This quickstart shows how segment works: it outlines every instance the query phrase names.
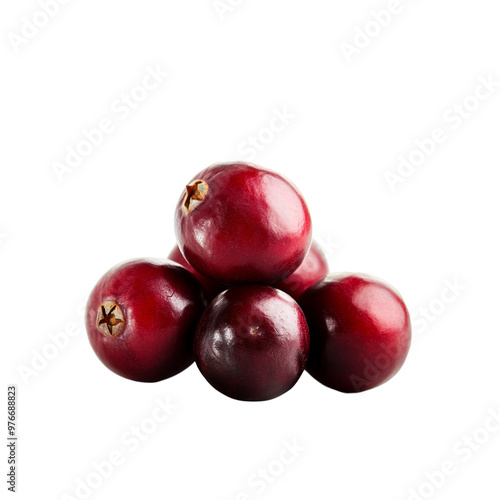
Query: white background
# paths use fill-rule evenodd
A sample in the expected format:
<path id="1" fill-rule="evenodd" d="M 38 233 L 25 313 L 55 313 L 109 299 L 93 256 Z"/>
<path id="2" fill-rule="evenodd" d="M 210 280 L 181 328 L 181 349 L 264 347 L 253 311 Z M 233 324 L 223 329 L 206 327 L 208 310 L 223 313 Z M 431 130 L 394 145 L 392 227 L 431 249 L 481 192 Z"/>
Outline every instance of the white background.
<path id="1" fill-rule="evenodd" d="M 493 0 L 402 0 L 386 26 L 368 24 L 369 39 L 360 34 L 378 11 L 398 5 L 389 1 L 245 0 L 218 12 L 210 0 L 69 1 L 41 28 L 26 27 L 29 20 L 45 21 L 37 1 L 19 0 L 1 5 L 0 291 L 2 344 L 3 420 L 8 383 L 18 384 L 18 499 L 84 498 L 80 480 L 93 483 L 88 498 L 124 498 L 241 500 L 245 498 L 402 500 L 412 498 L 499 499 L 500 434 L 489 415 L 499 410 L 498 258 L 500 87 L 478 89 L 483 101 L 473 98 L 481 79 L 500 82 L 498 7 Z M 401 292 L 414 316 L 413 344 L 406 364 L 395 378 L 380 388 L 356 395 L 344 395 L 323 387 L 306 374 L 290 392 L 273 401 L 253 404 L 230 400 L 212 389 L 193 366 L 175 378 L 152 385 L 123 380 L 102 366 L 87 343 L 81 308 L 97 279 L 113 264 L 137 256 L 165 257 L 174 244 L 172 211 L 186 181 L 211 162 L 248 159 L 286 175 L 302 190 L 311 210 L 316 238 L 323 244 L 333 271 L 364 271 L 389 281 Z M 106 117 L 115 127 L 81 162 L 58 177 L 53 167 Z M 392 189 L 385 175 L 397 172 L 400 154 L 408 159 L 418 141 L 430 138 L 435 128 L 442 128 L 445 139 Z M 164 423 L 154 424 L 156 398 L 169 399 L 177 408 Z M 102 482 L 92 464 L 121 453 L 122 460 Z M 138 91 L 149 67 L 168 73 L 154 90 Z M 278 111 L 293 115 L 273 138 L 265 129 Z M 440 488 L 424 483 L 446 460 L 454 465 L 452 476 L 433 475 Z M 259 134 L 266 142 L 252 159 L 245 140 Z M 136 449 L 126 439 L 142 424 L 149 433 Z M 280 465 L 285 441 L 298 447 L 297 456 Z M 129 112 L 119 101 L 131 92 L 142 101 Z M 464 99 L 469 110 L 458 117 Z M 348 58 L 347 45 L 358 43 Z M 0 460 L 7 466 L 7 447 Z M 53 347 L 57 333 L 62 346 Z"/>

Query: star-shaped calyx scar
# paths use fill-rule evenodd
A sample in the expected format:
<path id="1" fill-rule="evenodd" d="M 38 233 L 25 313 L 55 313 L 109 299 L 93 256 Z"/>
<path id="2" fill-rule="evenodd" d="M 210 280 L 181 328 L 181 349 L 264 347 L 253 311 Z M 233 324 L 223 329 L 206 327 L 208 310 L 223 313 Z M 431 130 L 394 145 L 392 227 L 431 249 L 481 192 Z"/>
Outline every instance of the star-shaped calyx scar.
<path id="1" fill-rule="evenodd" d="M 186 193 L 183 202 L 183 207 L 185 214 L 188 214 L 201 203 L 203 202 L 208 192 L 208 184 L 203 180 L 195 180 L 194 182 L 186 186 Z"/>
<path id="2" fill-rule="evenodd" d="M 115 337 L 121 333 L 125 325 L 123 313 L 118 304 L 112 301 L 107 301 L 102 303 L 98 310 L 97 319 L 97 328 L 104 334 L 111 337 Z"/>

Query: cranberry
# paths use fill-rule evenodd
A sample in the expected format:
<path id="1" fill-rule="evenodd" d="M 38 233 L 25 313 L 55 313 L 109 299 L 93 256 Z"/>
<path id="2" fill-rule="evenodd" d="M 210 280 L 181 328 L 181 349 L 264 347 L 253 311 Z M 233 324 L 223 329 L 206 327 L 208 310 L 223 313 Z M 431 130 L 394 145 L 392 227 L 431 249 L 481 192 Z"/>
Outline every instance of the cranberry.
<path id="1" fill-rule="evenodd" d="M 333 274 L 312 286 L 302 297 L 300 301 L 310 328 L 311 345 L 307 371 L 320 382 L 329 387 L 344 392 L 359 392 L 376 387 L 387 381 L 397 373 L 405 361 L 411 343 L 411 327 L 408 311 L 399 293 L 389 285 L 371 276 L 359 274 Z"/>
<path id="2" fill-rule="evenodd" d="M 164 260 L 135 260 L 118 265 L 107 272 L 99 281 L 91 293 L 86 307 L 86 326 L 91 345 L 100 360 L 110 369 L 123 377 L 142 382 L 154 382 L 173 376 L 191 365 L 194 360 L 192 342 L 196 325 L 205 305 L 205 299 L 200 285 L 191 273 L 176 263 Z"/>
<path id="3" fill-rule="evenodd" d="M 182 254 L 192 267 L 202 274 L 215 280 L 231 284 L 258 283 L 269 284 L 283 279 L 297 269 L 308 251 L 311 241 L 311 220 L 305 201 L 294 185 L 275 172 L 247 163 L 214 164 L 202 171 L 188 184 L 177 205 L 175 217 L 176 236 Z"/>
<path id="4" fill-rule="evenodd" d="M 167 258 L 183 266 L 195 276 L 201 284 L 206 294 L 207 299 L 210 301 L 216 296 L 228 287 L 199 273 L 186 261 L 179 249 L 177 244 L 172 250 Z"/>
<path id="5" fill-rule="evenodd" d="M 267 286 L 257 285 L 248 285 L 228 289 L 215 298 L 204 312 L 196 330 L 194 344 L 195 357 L 199 370 L 213 387 L 228 396 L 236 399 L 250 401 L 260 401 L 274 398 L 284 393 L 294 386 L 305 368 L 309 346 L 309 337 L 307 324 L 304 314 L 296 302 L 283 292 Z"/>
<path id="6" fill-rule="evenodd" d="M 273 285 L 275 287 L 287 293 L 296 300 L 312 285 L 326 276 L 329 270 L 328 263 L 324 254 L 317 242 L 313 240 L 310 250 L 301 264 L 293 273 L 283 280 Z"/>

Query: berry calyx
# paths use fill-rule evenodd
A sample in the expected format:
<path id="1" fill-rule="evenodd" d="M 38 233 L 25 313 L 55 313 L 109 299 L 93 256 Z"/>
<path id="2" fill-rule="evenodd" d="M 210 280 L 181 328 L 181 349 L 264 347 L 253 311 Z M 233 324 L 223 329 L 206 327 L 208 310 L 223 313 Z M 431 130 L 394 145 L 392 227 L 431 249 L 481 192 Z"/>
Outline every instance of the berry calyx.
<path id="1" fill-rule="evenodd" d="M 184 212 L 188 214 L 201 203 L 203 202 L 208 192 L 208 184 L 203 180 L 195 180 L 194 182 L 186 186 L 186 192 L 183 203 Z"/>
<path id="2" fill-rule="evenodd" d="M 120 308 L 114 301 L 107 301 L 102 303 L 98 310 L 96 324 L 97 322 L 97 328 L 105 335 L 109 337 L 117 337 L 125 327 L 125 322 L 122 310 Z"/>

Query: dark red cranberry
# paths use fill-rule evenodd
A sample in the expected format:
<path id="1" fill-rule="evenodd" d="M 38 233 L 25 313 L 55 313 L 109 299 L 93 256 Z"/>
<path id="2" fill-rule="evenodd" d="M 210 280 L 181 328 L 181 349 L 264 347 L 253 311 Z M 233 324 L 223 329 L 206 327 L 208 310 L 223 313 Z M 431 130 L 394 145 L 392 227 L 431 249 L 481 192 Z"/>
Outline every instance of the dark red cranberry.
<path id="1" fill-rule="evenodd" d="M 314 285 L 305 292 L 300 301 L 309 325 L 311 342 L 307 371 L 320 382 L 329 387 L 344 392 L 359 392 L 379 386 L 395 375 L 401 368 L 407 356 L 411 341 L 411 326 L 408 311 L 399 293 L 386 283 L 371 276 L 360 274 L 332 274 Z"/>
<path id="2" fill-rule="evenodd" d="M 296 302 L 284 292 L 267 286 L 255 285 L 248 285 L 231 288 L 223 292 L 211 302 L 202 315 L 196 331 L 194 343 L 195 359 L 202 374 L 215 389 L 232 398 L 249 401 L 259 401 L 272 399 L 284 393 L 294 386 L 302 373 L 306 363 L 309 346 L 309 337 L 307 323 L 302 311 Z"/>
<path id="3" fill-rule="evenodd" d="M 91 345 L 98 357 L 109 369 L 126 378 L 144 382 L 155 382 L 173 376 L 188 367 L 194 361 L 192 343 L 196 325 L 205 305 L 205 300 L 201 286 L 191 273 L 176 263 L 165 260 L 133 260 L 114 267 L 101 278 L 91 293 L 86 307 L 86 326 Z"/>
<path id="4" fill-rule="evenodd" d="M 172 250 L 167 258 L 183 266 L 195 276 L 201 284 L 205 292 L 207 298 L 210 302 L 216 296 L 228 287 L 223 284 L 211 279 L 197 272 L 185 259 L 179 249 L 177 244 Z"/>
<path id="5" fill-rule="evenodd" d="M 202 274 L 215 280 L 231 284 L 256 283 L 269 284 L 283 279 L 297 269 L 307 253 L 311 242 L 311 220 L 305 201 L 294 185 L 275 172 L 247 163 L 214 164 L 202 171 L 190 181 L 178 202 L 175 217 L 176 236 L 182 254 L 192 267 Z"/>
<path id="6" fill-rule="evenodd" d="M 325 277 L 328 273 L 328 263 L 324 254 L 317 242 L 313 240 L 309 251 L 302 263 L 293 273 L 283 280 L 273 285 L 273 287 L 280 289 L 288 294 L 296 300 L 312 285 Z"/>

